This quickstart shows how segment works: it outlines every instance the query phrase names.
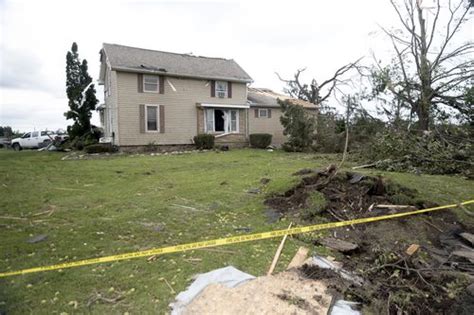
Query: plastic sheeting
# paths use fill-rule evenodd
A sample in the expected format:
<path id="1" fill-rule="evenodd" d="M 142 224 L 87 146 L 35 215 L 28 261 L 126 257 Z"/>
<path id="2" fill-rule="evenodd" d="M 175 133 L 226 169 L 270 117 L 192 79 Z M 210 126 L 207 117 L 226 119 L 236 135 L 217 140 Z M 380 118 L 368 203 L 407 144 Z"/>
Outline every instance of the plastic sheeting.
<path id="1" fill-rule="evenodd" d="M 332 307 L 330 315 L 358 315 L 362 314 L 358 311 L 353 309 L 353 307 L 358 307 L 359 303 L 343 300 L 338 300 Z"/>
<path id="2" fill-rule="evenodd" d="M 313 256 L 310 261 L 309 264 L 315 265 L 321 268 L 326 269 L 331 269 L 333 270 L 337 273 L 343 278 L 350 281 L 354 282 L 354 284 L 361 286 L 363 283 L 363 279 L 356 275 L 339 267 L 331 261 L 323 257 L 319 256 Z"/>
<path id="3" fill-rule="evenodd" d="M 169 305 L 172 309 L 171 315 L 177 315 L 181 314 L 187 305 L 203 290 L 209 285 L 218 283 L 230 288 L 235 287 L 247 281 L 254 279 L 255 277 L 249 274 L 243 272 L 231 266 L 218 269 L 199 275 L 193 283 L 184 291 L 178 294 L 174 302 Z"/>

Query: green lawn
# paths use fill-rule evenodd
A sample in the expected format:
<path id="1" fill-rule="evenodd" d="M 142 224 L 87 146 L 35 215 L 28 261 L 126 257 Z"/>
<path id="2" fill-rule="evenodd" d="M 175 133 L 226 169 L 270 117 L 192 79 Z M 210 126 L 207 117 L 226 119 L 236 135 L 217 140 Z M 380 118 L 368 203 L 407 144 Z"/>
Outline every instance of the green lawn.
<path id="1" fill-rule="evenodd" d="M 125 155 L 93 160 L 60 160 L 65 154 L 28 151 L 16 152 L 0 150 L 0 272 L 32 267 L 228 236 L 247 233 L 238 228 L 248 228 L 255 232 L 287 227 L 289 222 L 284 220 L 268 224 L 263 201 L 267 193 L 283 191 L 299 180 L 290 173 L 305 167 L 318 168 L 337 161 L 336 156 L 287 153 L 248 149 L 217 153 L 213 152 L 169 156 L 153 156 Z M 185 289 L 194 274 L 230 265 L 255 275 L 261 275 L 266 272 L 280 240 L 274 239 L 160 256 L 151 262 L 144 258 L 0 279 L 0 311 L 19 314 L 31 312 L 48 314 L 55 313 L 164 313 L 176 293 L 172 292 L 168 284 L 177 292 Z M 439 203 L 447 203 L 474 198 L 473 182 L 454 177 L 386 173 L 385 175 L 420 191 L 421 196 Z M 290 237 L 277 268 L 283 269 L 302 243 Z M 32 245 L 26 240 L 41 234 L 47 234 L 47 240 Z M 262 194 L 250 194 L 245 191 L 252 188 L 261 188 Z M 272 179 L 265 187 L 259 182 L 262 178 Z M 459 211 L 463 220 L 473 219 Z"/>

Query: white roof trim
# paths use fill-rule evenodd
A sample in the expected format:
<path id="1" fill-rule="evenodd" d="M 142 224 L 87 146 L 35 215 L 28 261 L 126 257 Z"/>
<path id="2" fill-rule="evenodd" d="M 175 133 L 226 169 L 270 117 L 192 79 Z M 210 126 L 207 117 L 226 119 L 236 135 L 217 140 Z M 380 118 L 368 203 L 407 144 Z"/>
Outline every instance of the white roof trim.
<path id="1" fill-rule="evenodd" d="M 217 104 L 205 103 L 201 103 L 200 106 L 202 107 L 206 107 L 223 108 L 244 108 L 246 109 L 250 107 L 249 105 L 239 104 L 235 105 L 229 104 Z"/>

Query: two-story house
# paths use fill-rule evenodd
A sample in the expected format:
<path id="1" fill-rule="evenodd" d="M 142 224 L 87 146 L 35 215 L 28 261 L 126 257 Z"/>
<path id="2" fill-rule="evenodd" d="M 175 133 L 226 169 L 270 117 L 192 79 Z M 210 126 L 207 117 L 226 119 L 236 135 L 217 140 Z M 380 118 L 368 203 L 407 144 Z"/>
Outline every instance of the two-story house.
<path id="1" fill-rule="evenodd" d="M 252 82 L 252 78 L 233 60 L 218 58 L 212 58 L 158 51 L 104 43 L 100 53 L 100 66 L 99 83 L 104 85 L 104 104 L 100 106 L 102 124 L 104 128 L 105 136 L 109 141 L 123 149 L 131 149 L 153 144 L 164 146 L 183 146 L 192 145 L 194 136 L 201 133 L 210 133 L 216 135 L 216 144 L 228 144 L 234 146 L 248 146 L 248 134 L 255 132 L 266 132 L 274 134 L 274 144 L 280 145 L 284 139 L 279 121 L 280 112 L 276 99 L 288 97 L 264 89 L 250 91 L 259 97 L 249 97 L 248 85 Z"/>

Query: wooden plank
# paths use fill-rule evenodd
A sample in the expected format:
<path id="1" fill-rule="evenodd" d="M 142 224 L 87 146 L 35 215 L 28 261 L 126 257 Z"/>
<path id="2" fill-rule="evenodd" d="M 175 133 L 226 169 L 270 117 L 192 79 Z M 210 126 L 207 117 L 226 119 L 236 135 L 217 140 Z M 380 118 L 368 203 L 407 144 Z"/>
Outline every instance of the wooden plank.
<path id="1" fill-rule="evenodd" d="M 334 249 L 343 253 L 349 252 L 354 250 L 358 248 L 358 245 L 353 243 L 338 239 L 329 237 L 317 241 L 322 245 L 333 249 Z"/>
<path id="2" fill-rule="evenodd" d="M 462 233 L 460 233 L 459 236 L 463 238 L 465 240 L 471 243 L 471 245 L 474 245 L 474 235 L 470 233 L 464 232 Z"/>
<path id="3" fill-rule="evenodd" d="M 287 237 L 289 235 L 285 234 L 276 252 L 270 267 L 267 273 L 267 276 L 271 275 L 275 268 L 279 258 L 284 245 Z M 292 225 L 292 223 L 291 222 L 287 229 L 290 229 Z"/>
<path id="4" fill-rule="evenodd" d="M 287 267 L 287 269 L 289 269 L 301 266 L 303 264 L 307 257 L 309 250 L 308 248 L 304 247 L 300 247 L 291 261 Z"/>

